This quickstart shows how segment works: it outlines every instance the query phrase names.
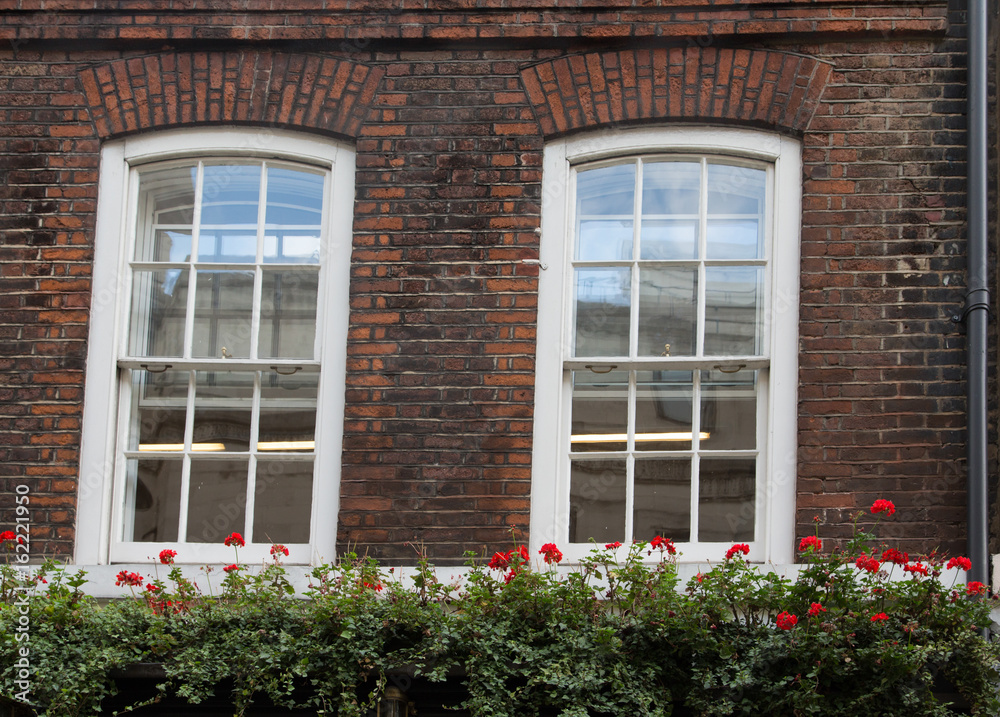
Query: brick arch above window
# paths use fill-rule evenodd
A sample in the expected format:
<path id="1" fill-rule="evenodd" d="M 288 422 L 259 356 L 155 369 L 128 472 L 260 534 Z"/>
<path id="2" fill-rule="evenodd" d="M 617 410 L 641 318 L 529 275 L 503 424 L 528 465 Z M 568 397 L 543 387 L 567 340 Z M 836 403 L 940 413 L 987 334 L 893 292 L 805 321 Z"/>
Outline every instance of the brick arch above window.
<path id="1" fill-rule="evenodd" d="M 242 123 L 284 128 L 311 129 L 348 138 L 357 137 L 384 70 L 341 59 L 311 55 L 247 51 L 224 52 L 173 52 L 122 59 L 88 68 L 79 75 L 98 135 L 103 139 L 139 131 L 212 123 Z"/>
<path id="2" fill-rule="evenodd" d="M 807 128 L 833 66 L 807 56 L 767 50 L 702 47 L 679 47 L 655 49 L 600 52 L 564 57 L 527 67 L 520 73 L 544 135 L 552 136 L 613 123 L 663 119 L 728 121 L 765 125 L 799 133 Z"/>

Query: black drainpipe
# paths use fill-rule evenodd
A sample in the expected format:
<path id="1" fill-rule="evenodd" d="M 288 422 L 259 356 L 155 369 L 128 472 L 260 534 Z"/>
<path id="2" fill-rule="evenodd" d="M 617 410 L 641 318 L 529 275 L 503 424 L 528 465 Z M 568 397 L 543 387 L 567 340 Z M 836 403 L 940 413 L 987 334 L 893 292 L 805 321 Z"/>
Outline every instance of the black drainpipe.
<path id="1" fill-rule="evenodd" d="M 988 426 L 987 407 L 987 324 L 989 316 L 990 296 L 987 279 L 987 0 L 969 0 L 966 22 L 968 45 L 968 226 L 967 255 L 968 289 L 963 316 L 966 322 L 968 351 L 967 426 L 968 552 L 972 564 L 969 579 L 989 584 L 987 461 Z"/>

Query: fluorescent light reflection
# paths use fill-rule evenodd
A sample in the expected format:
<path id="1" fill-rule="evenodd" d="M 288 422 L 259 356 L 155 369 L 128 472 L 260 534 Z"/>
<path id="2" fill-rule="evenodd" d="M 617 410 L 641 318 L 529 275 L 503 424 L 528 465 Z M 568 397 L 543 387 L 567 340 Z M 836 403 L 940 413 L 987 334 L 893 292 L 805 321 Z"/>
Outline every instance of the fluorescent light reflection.
<path id="1" fill-rule="evenodd" d="M 292 451 L 315 450 L 315 441 L 273 441 L 258 443 L 258 451 Z M 172 443 L 170 444 L 140 444 L 138 448 L 139 452 L 179 452 L 184 450 L 184 443 Z M 192 445 L 192 452 L 205 452 L 226 451 L 225 443 L 196 443 Z"/>
<path id="2" fill-rule="evenodd" d="M 666 433 L 648 433 L 636 434 L 635 442 L 650 441 L 692 441 L 693 436 L 692 432 L 668 432 Z M 627 433 L 619 434 L 577 434 L 571 436 L 571 443 L 592 443 L 623 442 L 627 440 Z M 704 441 L 710 438 L 710 432 L 698 432 L 699 440 Z"/>
<path id="3" fill-rule="evenodd" d="M 263 451 L 285 451 L 308 450 L 314 450 L 315 446 L 315 441 L 274 441 L 270 442 L 258 442 L 258 450 Z"/>

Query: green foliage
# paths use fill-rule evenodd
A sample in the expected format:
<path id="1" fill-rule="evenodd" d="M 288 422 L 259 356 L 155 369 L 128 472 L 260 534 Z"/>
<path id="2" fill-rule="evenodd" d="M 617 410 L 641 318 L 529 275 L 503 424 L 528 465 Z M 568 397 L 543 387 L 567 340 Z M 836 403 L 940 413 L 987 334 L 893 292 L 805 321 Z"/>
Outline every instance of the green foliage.
<path id="1" fill-rule="evenodd" d="M 122 572 L 118 580 L 133 587 L 135 598 L 100 604 L 80 591 L 87 578 L 48 563 L 31 575 L 0 566 L 0 692 L 18 695 L 18 649 L 30 648 L 31 698 L 40 714 L 63 717 L 99 713 L 101 701 L 115 692 L 114 671 L 138 663 L 159 663 L 167 674 L 159 689 L 196 703 L 207 699 L 220 684 L 232 685 L 231 701 L 238 716 L 261 695 L 285 707 L 310 707 L 325 714 L 358 717 L 365 713 L 392 671 L 404 668 L 435 682 L 452 671 L 464 672 L 469 695 L 464 708 L 482 717 L 642 715 L 949 715 L 966 713 L 936 697 L 940 690 L 959 695 L 973 715 L 1000 715 L 997 691 L 1000 648 L 980 636 L 994 603 L 976 586 L 947 586 L 945 557 L 932 555 L 913 562 L 857 527 L 849 549 L 823 556 L 818 538 L 803 540 L 801 569 L 793 580 L 746 561 L 739 547 L 682 587 L 672 544 L 664 540 L 598 549 L 571 570 L 556 566 L 562 554 L 548 545 L 534 559 L 522 548 L 495 554 L 489 563 L 473 555 L 461 584 L 443 584 L 423 558 L 414 577 L 403 579 L 366 558 L 347 554 L 338 564 L 315 567 L 307 593 L 296 597 L 276 551 L 273 563 L 256 570 L 228 568 L 218 596 L 205 596 L 174 566 L 166 580 L 143 585 L 140 576 Z M 31 639 L 19 641 L 17 628 L 27 617 Z"/>

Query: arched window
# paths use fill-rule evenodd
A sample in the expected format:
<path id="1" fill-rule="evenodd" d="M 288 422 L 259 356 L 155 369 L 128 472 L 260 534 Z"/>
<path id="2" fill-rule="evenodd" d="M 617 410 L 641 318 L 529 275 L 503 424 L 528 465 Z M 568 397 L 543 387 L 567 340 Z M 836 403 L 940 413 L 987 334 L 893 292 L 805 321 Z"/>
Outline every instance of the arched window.
<path id="1" fill-rule="evenodd" d="M 102 153 L 94 286 L 94 305 L 89 348 L 77 563 L 144 562 L 168 546 L 185 562 L 216 562 L 233 558 L 221 541 L 233 531 L 243 535 L 247 560 L 265 559 L 272 542 L 287 545 L 292 563 L 334 554 L 339 475 L 354 161 L 352 151 L 335 143 L 283 132 L 227 129 L 157 133 L 106 144 Z"/>
<path id="2" fill-rule="evenodd" d="M 553 142 L 545 150 L 544 184 L 532 518 L 532 541 L 565 544 L 572 559 L 598 544 L 671 537 L 690 561 L 715 557 L 735 541 L 751 545 L 750 559 L 790 560 L 794 506 L 796 349 L 801 159 L 797 141 L 764 132 L 672 128 L 609 132 Z"/>

